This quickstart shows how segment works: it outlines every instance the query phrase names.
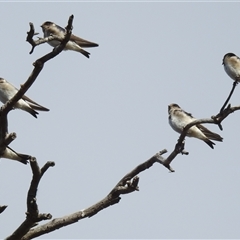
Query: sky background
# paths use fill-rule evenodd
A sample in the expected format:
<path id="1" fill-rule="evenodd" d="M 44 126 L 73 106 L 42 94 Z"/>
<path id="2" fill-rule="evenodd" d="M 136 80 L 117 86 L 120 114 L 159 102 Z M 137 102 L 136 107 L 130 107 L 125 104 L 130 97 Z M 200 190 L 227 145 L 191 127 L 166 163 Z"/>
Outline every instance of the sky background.
<path id="1" fill-rule="evenodd" d="M 47 43 L 36 47 L 34 53 L 30 55 L 31 46 L 25 41 L 30 21 L 34 24 L 36 31 L 42 36 L 40 25 L 46 21 L 52 21 L 65 27 L 70 15 L 74 14 L 73 33 L 81 37 L 99 44 L 99 48 L 85 49 L 92 53 L 89 60 L 77 52 L 63 52 L 57 57 L 46 63 L 38 78 L 26 95 L 45 107 L 50 108 L 50 112 L 40 112 L 38 119 L 23 111 L 17 110 L 9 112 L 9 132 L 17 132 L 17 139 L 9 145 L 16 151 L 32 155 L 36 157 L 41 167 L 48 161 L 54 161 L 57 166 L 48 170 L 41 181 L 38 190 L 37 201 L 40 213 L 51 213 L 55 219 L 88 207 L 105 197 L 121 178 L 139 164 L 147 160 L 157 152 L 166 148 L 168 152 L 165 157 L 173 150 L 179 135 L 171 129 L 168 123 L 168 104 L 176 103 L 197 118 L 206 118 L 218 113 L 229 93 L 233 82 L 225 73 L 221 64 L 224 54 L 232 52 L 240 56 L 240 18 L 239 13 L 240 3 L 133 3 L 92 3 L 18 3 L 0 3 L 1 26 L 0 63 L 0 76 L 5 78 L 17 87 L 25 82 L 33 69 L 32 63 L 52 49 Z M 185 148 L 191 153 L 187 156 L 178 156 L 171 165 L 176 172 L 171 174 L 163 165 L 157 164 L 140 174 L 139 192 L 123 195 L 120 203 L 106 209 L 89 219 L 85 219 L 44 236 L 39 239 L 56 238 L 190 238 L 240 238 L 239 220 L 240 216 L 240 192 L 239 188 L 240 176 L 240 154 L 238 150 L 240 145 L 240 112 L 235 112 L 223 122 L 224 131 L 213 125 L 208 125 L 209 129 L 221 134 L 224 139 L 223 143 L 217 142 L 214 151 L 202 141 L 187 138 Z M 0 159 L 0 204 L 9 206 L 0 216 L 0 238 L 8 237 L 25 219 L 27 193 L 32 176 L 30 165 L 26 166 L 18 162 Z M 240 86 L 238 86 L 231 100 L 232 105 L 240 105 Z"/>

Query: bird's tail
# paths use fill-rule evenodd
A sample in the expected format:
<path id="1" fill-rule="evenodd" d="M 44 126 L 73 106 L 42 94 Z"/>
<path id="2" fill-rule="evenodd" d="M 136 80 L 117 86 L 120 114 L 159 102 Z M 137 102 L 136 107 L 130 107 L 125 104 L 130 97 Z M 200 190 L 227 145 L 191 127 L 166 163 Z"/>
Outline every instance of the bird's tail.
<path id="1" fill-rule="evenodd" d="M 198 125 L 198 127 L 203 133 L 207 138 L 212 140 L 222 142 L 223 140 L 223 139 L 219 134 L 212 132 L 206 128 L 202 125 Z"/>
<path id="2" fill-rule="evenodd" d="M 69 41 L 66 46 L 64 50 L 71 50 L 79 52 L 85 56 L 85 57 L 89 58 L 90 53 L 84 50 L 81 46 L 82 45 L 79 45 L 74 41 L 75 42 Z"/>
<path id="3" fill-rule="evenodd" d="M 90 57 L 90 55 L 89 57 L 90 53 L 81 48 L 82 49 L 78 49 L 78 51 L 88 58 Z"/>
<path id="4" fill-rule="evenodd" d="M 32 109 L 40 111 L 49 111 L 49 109 L 44 107 L 40 105 L 36 105 L 29 103 L 28 103 Z"/>
<path id="5" fill-rule="evenodd" d="M 41 106 L 37 106 L 30 103 L 28 103 L 28 104 L 21 107 L 21 109 L 29 113 L 36 118 L 37 118 L 38 113 L 39 114 L 36 110 L 43 111 L 48 111 L 50 110 Z"/>
<path id="6" fill-rule="evenodd" d="M 37 116 L 39 113 L 33 109 L 29 107 L 29 108 L 24 109 L 25 111 L 29 113 L 36 118 L 37 118 Z"/>
<path id="7" fill-rule="evenodd" d="M 20 159 L 16 160 L 24 164 L 27 164 L 29 162 L 27 160 L 31 159 L 30 158 L 30 156 L 25 154 L 17 153 L 17 154 L 19 158 Z"/>
<path id="8" fill-rule="evenodd" d="M 214 145 L 216 144 L 208 139 L 204 139 L 206 140 L 202 140 L 207 144 L 213 149 L 214 149 Z"/>
<path id="9" fill-rule="evenodd" d="M 43 111 L 49 111 L 49 109 L 45 107 L 44 107 L 41 105 L 37 103 L 25 95 L 23 95 L 22 99 L 27 102 L 30 106 L 32 108 L 36 110 Z"/>
<path id="10" fill-rule="evenodd" d="M 28 162 L 29 161 L 26 161 L 30 159 L 30 155 L 23 154 L 15 152 L 14 150 L 9 147 L 6 147 L 6 148 L 2 156 L 4 158 L 10 159 L 12 160 L 16 160 L 24 164 L 27 164 Z"/>

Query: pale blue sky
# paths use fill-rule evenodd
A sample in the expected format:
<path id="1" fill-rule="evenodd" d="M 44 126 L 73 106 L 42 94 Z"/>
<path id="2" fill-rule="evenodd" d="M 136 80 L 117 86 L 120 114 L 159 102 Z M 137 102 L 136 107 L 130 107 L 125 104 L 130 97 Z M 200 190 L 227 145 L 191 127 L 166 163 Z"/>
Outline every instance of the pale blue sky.
<path id="1" fill-rule="evenodd" d="M 38 79 L 27 93 L 29 97 L 51 110 L 47 113 L 41 112 L 37 120 L 24 111 L 16 110 L 9 113 L 9 132 L 17 132 L 17 139 L 10 145 L 14 150 L 35 156 L 41 166 L 47 161 L 55 161 L 56 166 L 48 170 L 40 183 L 37 199 L 40 212 L 51 213 L 55 219 L 90 206 L 104 197 L 126 173 L 165 147 L 171 153 L 178 138 L 178 134 L 172 130 L 168 123 L 167 105 L 171 103 L 177 103 L 197 118 L 209 117 L 217 113 L 225 100 L 232 86 L 232 81 L 225 73 L 221 64 L 225 53 L 232 52 L 240 56 L 240 30 L 239 3 L 82 3 L 0 3 L 1 16 L 0 75 L 16 86 L 24 83 L 32 70 L 32 62 L 52 49 L 48 44 L 37 47 L 32 55 L 28 54 L 31 48 L 25 40 L 29 22 L 33 22 L 37 32 L 42 34 L 40 26 L 45 21 L 52 21 L 64 27 L 70 15 L 74 14 L 73 33 L 88 40 L 99 43 L 99 47 L 90 49 L 91 55 L 90 60 L 75 52 L 64 52 L 59 56 L 46 64 Z M 240 176 L 240 155 L 238 151 L 240 140 L 239 112 L 235 112 L 223 124 L 224 131 L 220 132 L 217 126 L 209 125 L 210 129 L 222 135 L 224 142 L 217 144 L 214 150 L 201 141 L 187 138 L 186 148 L 191 154 L 187 156 L 178 156 L 171 165 L 177 171 L 170 174 L 167 169 L 158 164 L 139 175 L 140 179 L 139 186 L 141 191 L 122 196 L 120 203 L 100 212 L 95 216 L 41 237 L 48 238 L 240 238 L 239 218 L 240 214 L 240 192 L 239 188 Z M 25 218 L 27 192 L 32 175 L 29 166 L 5 159 L 0 160 L 0 205 L 7 204 L 8 208 L 0 216 L 0 238 L 4 238 L 13 232 Z M 233 105 L 240 105 L 240 86 L 238 86 L 231 101 Z"/>

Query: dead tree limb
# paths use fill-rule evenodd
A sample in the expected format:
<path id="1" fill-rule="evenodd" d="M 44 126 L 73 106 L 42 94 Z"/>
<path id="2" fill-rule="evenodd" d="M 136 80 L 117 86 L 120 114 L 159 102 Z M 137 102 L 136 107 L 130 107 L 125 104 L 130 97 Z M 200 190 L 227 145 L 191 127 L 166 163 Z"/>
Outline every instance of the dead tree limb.
<path id="1" fill-rule="evenodd" d="M 159 162 L 159 158 L 162 154 L 166 153 L 166 149 L 161 151 L 152 157 L 148 160 L 139 165 L 123 177 L 110 192 L 107 196 L 100 201 L 93 205 L 87 208 L 66 216 L 54 219 L 47 223 L 36 227 L 32 229 L 21 238 L 21 240 L 25 240 L 32 239 L 37 237 L 48 233 L 77 222 L 82 219 L 91 217 L 95 215 L 100 211 L 106 208 L 119 202 L 121 199 L 120 195 L 130 193 L 139 190 L 138 186 L 139 178 L 137 175 L 142 172 L 153 166 L 154 163 Z"/>
<path id="2" fill-rule="evenodd" d="M 30 164 L 32 171 L 33 176 L 27 196 L 27 207 L 26 218 L 20 226 L 16 229 L 12 235 L 6 238 L 6 240 L 11 240 L 20 239 L 27 233 L 28 233 L 31 228 L 37 225 L 40 221 L 44 220 L 48 220 L 52 218 L 51 214 L 48 213 L 44 214 L 39 214 L 38 206 L 37 203 L 36 199 L 37 191 L 38 186 L 43 175 L 49 167 L 55 166 L 54 162 L 48 162 L 40 169 L 37 162 L 35 158 L 31 158 L 30 163 Z"/>
<path id="3" fill-rule="evenodd" d="M 151 157 L 150 159 L 139 165 L 130 172 L 124 176 L 110 192 L 106 197 L 92 206 L 69 215 L 60 218 L 56 218 L 45 224 L 36 227 L 36 222 L 32 225 L 32 229 L 29 225 L 29 231 L 24 235 L 22 235 L 22 240 L 32 239 L 37 237 L 48 233 L 77 222 L 82 219 L 91 217 L 95 215 L 100 211 L 108 207 L 117 203 L 121 200 L 121 195 L 140 190 L 138 186 L 139 181 L 139 177 L 137 175 L 141 172 L 153 166 L 153 164 L 157 162 L 160 163 L 167 168 L 172 172 L 174 172 L 170 165 L 170 164 L 175 158 L 179 153 L 184 154 L 188 154 L 184 149 L 184 141 L 188 130 L 193 126 L 199 124 L 207 123 L 214 124 L 218 124 L 222 122 L 228 115 L 240 109 L 240 106 L 232 107 L 225 108 L 223 112 L 211 118 L 202 119 L 196 120 L 192 122 L 185 127 L 183 131 L 180 135 L 177 143 L 172 153 L 165 159 L 161 156 L 168 151 L 165 149 Z"/>

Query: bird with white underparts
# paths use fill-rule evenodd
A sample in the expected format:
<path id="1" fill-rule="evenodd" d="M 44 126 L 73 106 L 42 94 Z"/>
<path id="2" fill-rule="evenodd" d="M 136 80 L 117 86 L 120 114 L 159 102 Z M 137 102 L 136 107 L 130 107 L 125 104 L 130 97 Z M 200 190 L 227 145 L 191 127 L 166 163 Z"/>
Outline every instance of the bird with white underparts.
<path id="1" fill-rule="evenodd" d="M 37 118 L 37 114 L 40 114 L 36 111 L 49 111 L 49 109 L 42 106 L 35 102 L 26 96 L 24 94 L 21 99 L 14 105 L 14 108 L 19 109 L 20 109 L 29 113 L 36 118 Z M 5 104 L 5 103 L 13 97 L 18 91 L 18 89 L 16 88 L 10 83 L 3 78 L 0 78 L 0 101 Z"/>
<path id="2" fill-rule="evenodd" d="M 177 132 L 181 134 L 186 125 L 196 120 L 191 114 L 186 112 L 180 108 L 180 106 L 174 103 L 173 103 L 168 106 L 169 119 L 169 123 L 172 128 Z M 207 144 L 213 149 L 214 149 L 214 147 L 215 143 L 210 140 L 212 140 L 222 142 L 223 139 L 219 134 L 212 132 L 202 125 L 198 124 L 193 126 L 187 131 L 187 136 L 197 138 L 203 141 Z"/>
<path id="3" fill-rule="evenodd" d="M 236 55 L 233 53 L 228 53 L 224 55 L 222 63 L 224 67 L 224 69 L 228 75 L 229 77 L 238 82 L 240 82 L 240 58 Z"/>
<path id="4" fill-rule="evenodd" d="M 4 151 L 5 152 L 1 153 L 0 158 L 4 158 L 12 160 L 15 160 L 20 162 L 24 164 L 27 164 L 29 159 L 30 159 L 31 156 L 30 155 L 22 154 L 15 152 L 14 150 L 7 146 Z"/>
<path id="5" fill-rule="evenodd" d="M 97 47 L 100 46 L 96 43 L 92 42 L 71 34 L 70 39 L 67 43 L 64 49 L 65 50 L 71 50 L 79 52 L 88 58 L 89 58 L 90 53 L 84 50 L 83 48 Z M 48 21 L 46 21 L 41 25 L 43 33 L 45 38 L 51 36 L 49 35 L 57 36 L 63 39 L 65 35 L 66 31 L 65 29 L 52 22 Z M 56 40 L 53 40 L 48 42 L 52 47 L 55 47 L 59 45 L 61 43 L 60 42 Z"/>

